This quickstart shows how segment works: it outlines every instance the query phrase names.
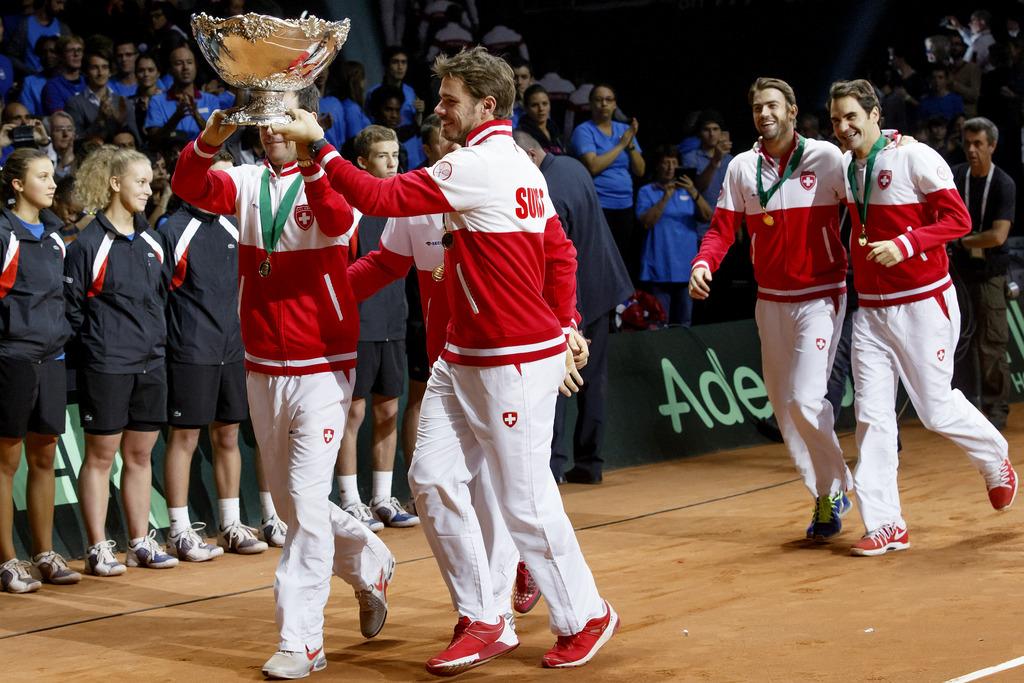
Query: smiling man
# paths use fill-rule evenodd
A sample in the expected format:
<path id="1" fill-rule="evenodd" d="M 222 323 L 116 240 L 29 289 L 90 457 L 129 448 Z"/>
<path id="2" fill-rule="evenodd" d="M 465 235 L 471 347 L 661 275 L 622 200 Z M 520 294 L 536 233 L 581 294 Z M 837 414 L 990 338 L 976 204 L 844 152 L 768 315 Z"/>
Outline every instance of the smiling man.
<path id="1" fill-rule="evenodd" d="M 854 555 L 873 555 L 909 548 L 909 534 L 901 511 L 897 481 L 897 419 L 893 391 L 901 379 L 923 426 L 957 443 L 985 479 L 991 504 L 997 511 L 1009 508 L 1017 492 L 1017 476 L 1009 461 L 1007 441 L 959 391 L 950 388 L 960 328 L 960 312 L 949 273 L 946 243 L 966 235 L 972 220 L 955 188 L 951 169 L 937 153 L 925 144 L 899 144 L 899 134 L 883 135 L 879 127 L 880 106 L 872 84 L 864 80 L 834 82 L 830 90 L 829 105 L 834 132 L 845 148 L 846 197 L 852 221 L 850 253 L 859 305 L 853 324 L 852 352 L 859 459 L 854 481 L 867 534 L 850 549 Z"/>
<path id="2" fill-rule="evenodd" d="M 843 196 L 840 151 L 830 143 L 804 138 L 794 132 L 797 110 L 794 91 L 786 82 L 772 78 L 758 78 L 748 93 L 754 125 L 761 137 L 753 149 L 736 156 L 728 167 L 711 225 L 692 264 L 689 288 L 693 299 L 706 299 L 711 293 L 712 273 L 719 267 L 745 219 L 750 235 L 750 251 L 758 287 L 756 317 L 761 343 L 765 385 L 788 451 L 816 503 L 805 537 L 823 542 L 841 532 L 841 518 L 851 507 L 845 492 L 850 479 L 834 429 L 832 409 L 825 395 L 846 306 L 846 258 L 839 234 L 839 206 Z"/>
<path id="3" fill-rule="evenodd" d="M 422 405 L 416 450 L 409 477 L 424 529 L 460 616 L 450 645 L 426 663 L 429 673 L 451 676 L 513 650 L 520 641 L 494 594 L 484 542 L 467 486 L 477 468 L 469 458 L 482 457 L 492 480 L 497 507 L 548 603 L 556 643 L 541 659 L 545 667 L 583 666 L 609 640 L 619 624 L 616 612 L 600 597 L 548 468 L 556 397 L 574 355 L 565 342 L 577 347 L 575 253 L 556 215 L 542 174 L 513 140 L 510 115 L 516 92 L 511 66 L 479 47 L 435 60 L 434 72 L 441 80 L 438 114 L 445 139 L 463 145 L 430 167 L 379 180 L 347 163 L 326 142 L 316 119 L 304 111 L 293 111 L 296 120 L 279 131 L 300 143 L 308 143 L 336 188 L 364 213 L 397 217 L 444 213 L 443 234 L 444 263 L 431 276 L 444 282 L 452 311 L 445 345 L 431 372 Z"/>

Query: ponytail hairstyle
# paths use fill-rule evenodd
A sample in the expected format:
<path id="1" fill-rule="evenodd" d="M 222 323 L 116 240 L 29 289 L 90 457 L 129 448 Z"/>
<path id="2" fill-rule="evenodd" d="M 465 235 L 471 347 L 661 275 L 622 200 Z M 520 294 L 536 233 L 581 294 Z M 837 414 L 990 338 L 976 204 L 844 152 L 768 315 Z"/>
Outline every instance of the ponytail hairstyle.
<path id="1" fill-rule="evenodd" d="M 82 163 L 76 174 L 75 194 L 87 212 L 94 213 L 104 209 L 110 204 L 112 192 L 110 178 L 121 176 L 131 164 L 139 162 L 150 164 L 148 157 L 137 150 L 119 148 L 112 145 L 103 145 L 89 154 Z"/>
<path id="2" fill-rule="evenodd" d="M 36 148 L 27 147 L 17 149 L 9 156 L 0 171 L 0 197 L 3 201 L 4 206 L 14 205 L 17 195 L 11 183 L 15 180 L 25 181 L 29 165 L 34 161 L 40 159 L 49 159 L 46 153 Z"/>

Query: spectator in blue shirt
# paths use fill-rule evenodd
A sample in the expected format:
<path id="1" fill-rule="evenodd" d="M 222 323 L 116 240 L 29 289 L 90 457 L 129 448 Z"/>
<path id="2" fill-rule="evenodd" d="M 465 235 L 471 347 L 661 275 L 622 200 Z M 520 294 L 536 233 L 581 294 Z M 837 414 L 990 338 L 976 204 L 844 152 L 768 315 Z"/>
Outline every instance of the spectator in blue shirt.
<path id="1" fill-rule="evenodd" d="M 384 86 L 374 91 L 369 100 L 369 107 L 374 116 L 375 122 L 396 132 L 400 146 L 399 171 L 403 172 L 421 167 L 426 160 L 422 141 L 419 136 L 419 127 L 401 124 L 402 91 L 392 86 Z"/>
<path id="2" fill-rule="evenodd" d="M 383 82 L 372 87 L 366 92 L 367 101 L 372 97 L 375 91 L 382 86 L 392 86 L 401 90 L 403 97 L 400 126 L 414 125 L 417 129 L 421 124 L 425 104 L 405 81 L 407 75 L 409 62 L 408 55 L 404 49 L 399 47 L 391 47 L 386 50 L 384 55 L 385 77 Z M 357 133 L 353 132 L 353 136 Z"/>
<path id="3" fill-rule="evenodd" d="M 217 109 L 223 107 L 224 103 L 219 96 L 201 91 L 194 86 L 197 72 L 194 53 L 186 44 L 173 49 L 169 54 L 168 65 L 170 74 L 173 78 L 173 85 L 165 94 L 152 96 L 149 101 L 145 123 L 145 130 L 151 141 L 164 140 L 171 137 L 173 133 L 179 132 L 188 138 L 195 138 L 205 127 L 207 118 Z"/>
<path id="4" fill-rule="evenodd" d="M 592 176 L 599 199 L 617 246 L 635 284 L 639 271 L 639 252 L 642 235 L 637 232 L 633 209 L 633 177 L 643 177 L 645 170 L 645 163 L 637 137 L 638 123 L 635 117 L 629 125 L 613 120 L 612 116 L 617 108 L 615 90 L 607 84 L 596 84 L 589 96 L 592 120 L 583 123 L 574 129 L 571 141 L 571 151 L 584 165 Z"/>
<path id="5" fill-rule="evenodd" d="M 697 189 L 693 177 L 682 173 L 675 150 L 667 145 L 656 150 L 653 160 L 655 180 L 639 189 L 636 205 L 636 212 L 639 222 L 647 231 L 643 249 L 640 279 L 651 284 L 651 291 L 658 299 L 665 311 L 670 325 L 690 326 L 692 315 L 692 303 L 688 291 L 691 262 L 696 255 L 698 246 L 698 222 L 709 221 L 712 209 Z"/>
<path id="6" fill-rule="evenodd" d="M 345 110 L 340 100 L 333 93 L 328 91 L 328 84 L 334 85 L 329 77 L 331 73 L 329 68 L 325 68 L 318 76 L 315 82 L 320 92 L 319 109 L 319 122 L 325 133 L 325 137 L 331 145 L 340 151 L 348 137 L 346 129 Z"/>
<path id="7" fill-rule="evenodd" d="M 68 99 L 77 94 L 86 88 L 86 82 L 81 70 L 84 52 L 84 41 L 80 37 L 73 35 L 60 37 L 57 44 L 57 50 L 60 63 L 57 74 L 48 80 L 42 91 L 42 110 L 44 115 L 49 115 L 58 110 L 63 110 Z"/>
<path id="8" fill-rule="evenodd" d="M 947 67 L 941 65 L 932 67 L 931 78 L 931 90 L 929 94 L 921 98 L 918 109 L 919 120 L 924 121 L 937 116 L 943 117 L 947 122 L 952 120 L 956 117 L 965 113 L 963 97 L 950 91 L 950 75 Z"/>
<path id="9" fill-rule="evenodd" d="M 42 116 L 42 91 L 47 81 L 57 74 L 59 62 L 57 47 L 58 38 L 50 35 L 39 39 L 36 44 L 35 51 L 42 64 L 42 69 L 39 73 L 27 75 L 23 82 L 19 101 L 29 109 L 33 116 Z"/>
<path id="10" fill-rule="evenodd" d="M 126 98 L 134 96 L 136 92 L 137 86 L 135 67 L 139 52 L 135 42 L 129 38 L 122 38 L 114 43 L 114 57 L 116 69 L 116 74 L 109 80 L 109 85 L 114 92 Z"/>
<path id="11" fill-rule="evenodd" d="M 713 110 L 704 110 L 698 119 L 697 128 L 700 140 L 700 148 L 682 154 L 681 167 L 696 170 L 696 187 L 706 202 L 713 210 L 717 202 L 728 166 L 733 157 L 731 153 L 732 143 L 727 131 L 723 130 L 724 121 L 720 114 Z M 702 234 L 708 230 L 711 216 L 699 222 L 699 229 Z"/>
<path id="12" fill-rule="evenodd" d="M 365 95 L 365 69 L 363 63 L 356 61 L 346 61 L 343 66 L 343 77 L 339 82 L 339 90 L 338 95 L 344 111 L 347 142 L 351 142 L 359 132 L 372 123 L 364 111 Z"/>
<path id="13" fill-rule="evenodd" d="M 39 72 L 42 68 L 42 64 L 34 48 L 40 38 L 47 36 L 58 38 L 63 35 L 70 35 L 71 30 L 57 18 L 64 10 L 64 0 L 35 0 L 34 11 L 26 16 L 12 33 L 8 44 L 7 53 L 18 72 L 25 75 Z"/>

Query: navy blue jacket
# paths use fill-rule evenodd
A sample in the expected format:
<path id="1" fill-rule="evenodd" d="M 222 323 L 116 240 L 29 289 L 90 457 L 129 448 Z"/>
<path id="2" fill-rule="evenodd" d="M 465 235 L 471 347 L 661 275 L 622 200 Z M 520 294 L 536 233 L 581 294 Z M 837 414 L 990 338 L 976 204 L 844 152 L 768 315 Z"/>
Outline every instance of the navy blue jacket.
<path id="1" fill-rule="evenodd" d="M 592 178 L 584 166 L 572 157 L 547 154 L 540 164 L 540 169 L 547 182 L 550 197 L 568 237 L 573 243 L 577 251 L 577 307 L 583 319 L 583 327 L 612 310 L 634 291 L 624 263 L 619 253 L 599 202 Z"/>
<path id="2" fill-rule="evenodd" d="M 164 312 L 169 281 L 169 269 L 165 267 L 166 258 L 157 233 L 150 228 L 141 214 L 136 214 L 134 240 L 116 231 L 101 211 L 69 247 L 65 264 L 65 298 L 67 319 L 75 336 L 75 356 L 81 368 L 108 374 L 135 374 L 151 371 L 164 363 L 166 331 Z"/>
<path id="3" fill-rule="evenodd" d="M 37 362 L 55 359 L 63 353 L 63 347 L 70 335 L 70 329 L 65 317 L 65 307 L 63 293 L 63 276 L 65 247 L 59 233 L 62 223 L 52 211 L 44 210 L 40 216 L 45 228 L 42 236 L 37 238 L 23 226 L 17 216 L 7 209 L 1 209 L 0 214 L 0 357 Z"/>

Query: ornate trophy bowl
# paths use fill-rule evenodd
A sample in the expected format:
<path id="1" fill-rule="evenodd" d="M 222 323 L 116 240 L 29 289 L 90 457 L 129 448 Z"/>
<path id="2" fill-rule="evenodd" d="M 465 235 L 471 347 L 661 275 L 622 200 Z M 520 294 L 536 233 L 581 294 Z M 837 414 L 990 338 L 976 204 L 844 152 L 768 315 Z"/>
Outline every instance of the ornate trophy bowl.
<path id="1" fill-rule="evenodd" d="M 233 87 L 250 90 L 250 100 L 245 106 L 228 113 L 224 122 L 236 125 L 267 125 L 291 122 L 284 103 L 284 92 L 300 90 L 312 84 L 319 73 L 331 63 L 348 37 L 351 21 L 330 22 L 311 16 L 300 19 L 287 20 L 252 13 L 221 20 L 202 13 L 192 16 L 193 33 L 205 58 L 224 80 Z"/>

